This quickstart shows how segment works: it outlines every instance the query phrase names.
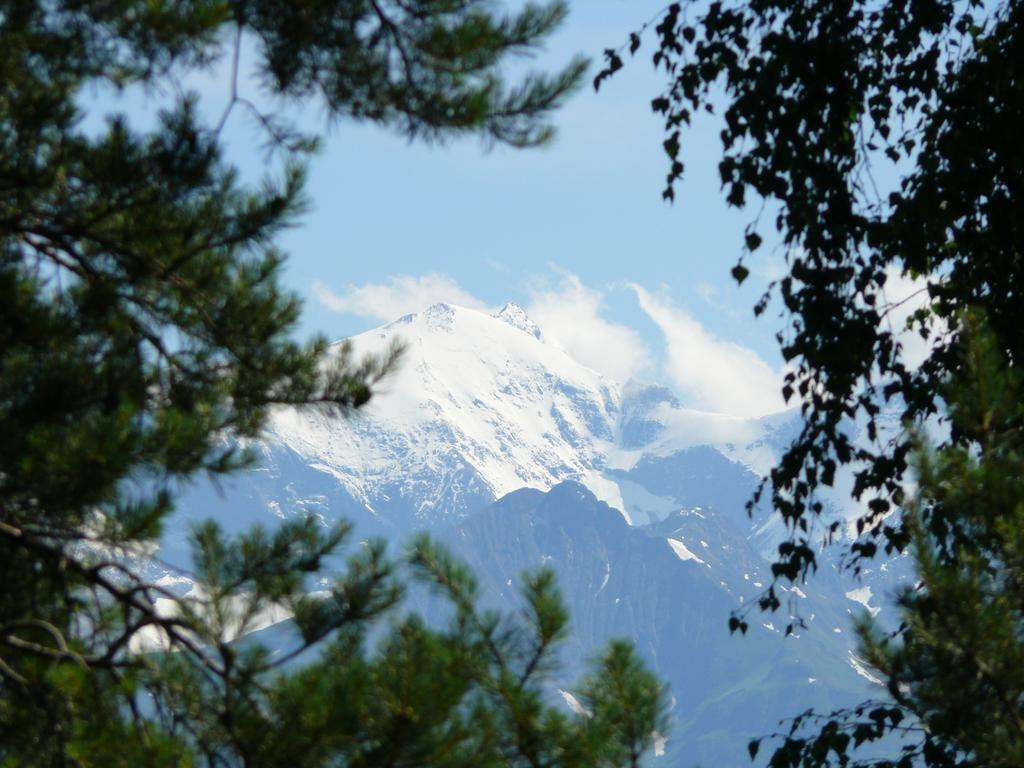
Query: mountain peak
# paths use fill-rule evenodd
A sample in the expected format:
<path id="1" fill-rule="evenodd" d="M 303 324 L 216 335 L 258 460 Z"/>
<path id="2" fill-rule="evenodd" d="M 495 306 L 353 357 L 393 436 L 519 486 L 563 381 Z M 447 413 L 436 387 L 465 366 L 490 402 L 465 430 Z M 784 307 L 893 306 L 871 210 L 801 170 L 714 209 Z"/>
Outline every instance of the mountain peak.
<path id="1" fill-rule="evenodd" d="M 508 324 L 533 336 L 539 340 L 543 340 L 543 334 L 541 330 L 529 317 L 524 309 L 516 303 L 508 302 L 502 308 L 494 317 L 502 320 Z"/>
<path id="2" fill-rule="evenodd" d="M 457 307 L 447 303 L 441 302 L 432 305 L 423 310 L 420 316 L 427 326 L 434 329 L 450 332 L 453 330 L 453 325 L 456 315 Z"/>
<path id="3" fill-rule="evenodd" d="M 456 311 L 460 308 L 445 302 L 438 302 L 427 307 L 420 311 L 406 314 L 394 321 L 386 324 L 383 328 L 390 328 L 411 325 L 418 322 L 422 322 L 431 327 L 438 327 L 450 330 Z"/>

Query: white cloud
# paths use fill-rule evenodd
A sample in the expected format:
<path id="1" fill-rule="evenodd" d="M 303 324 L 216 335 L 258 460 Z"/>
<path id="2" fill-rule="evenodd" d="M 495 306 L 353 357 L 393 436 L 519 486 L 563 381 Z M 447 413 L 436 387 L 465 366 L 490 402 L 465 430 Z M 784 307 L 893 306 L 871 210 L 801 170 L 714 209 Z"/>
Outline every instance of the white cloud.
<path id="1" fill-rule="evenodd" d="M 666 372 L 677 386 L 687 405 L 694 408 L 739 416 L 759 416 L 782 410 L 785 406 L 780 395 L 781 375 L 749 348 L 717 338 L 686 312 L 663 297 L 657 296 L 638 285 L 631 284 L 641 307 L 662 332 L 666 343 Z"/>
<path id="2" fill-rule="evenodd" d="M 531 301 L 527 312 L 548 338 L 556 340 L 577 360 L 616 381 L 623 382 L 642 373 L 649 367 L 651 360 L 650 351 L 638 332 L 627 326 L 607 321 L 601 315 L 604 302 L 604 293 L 584 285 L 576 275 L 567 272 L 558 286 L 535 286 L 531 293 Z"/>
<path id="3" fill-rule="evenodd" d="M 370 283 L 360 286 L 350 285 L 344 293 L 336 293 L 319 280 L 313 282 L 312 291 L 321 304 L 335 312 L 352 314 L 376 321 L 387 322 L 409 313 L 417 312 L 437 303 L 444 302 L 475 309 L 488 310 L 486 305 L 464 290 L 456 281 L 444 274 L 433 273 L 417 277 L 406 275 L 396 275 L 381 283 Z"/>
<path id="4" fill-rule="evenodd" d="M 708 412 L 685 407 L 674 407 L 667 403 L 660 405 L 656 411 L 657 418 L 670 427 L 671 438 L 665 443 L 675 451 L 698 445 L 731 443 L 748 444 L 755 442 L 763 436 L 765 427 L 761 420 L 719 412 Z"/>
<path id="5" fill-rule="evenodd" d="M 686 407 L 739 417 L 754 417 L 781 410 L 780 375 L 749 348 L 717 338 L 679 307 L 638 285 L 630 285 L 642 308 L 662 332 L 665 342 L 665 372 L 682 394 Z M 637 329 L 605 319 L 605 292 L 584 284 L 576 274 L 564 273 L 559 282 L 535 285 L 530 292 L 529 316 L 543 331 L 547 340 L 561 345 L 572 357 L 619 383 L 649 373 L 654 356 Z M 344 292 L 335 292 L 319 280 L 312 285 L 313 294 L 328 309 L 384 323 L 442 301 L 488 312 L 494 311 L 445 274 L 434 273 L 421 276 L 397 275 L 380 282 L 348 287 Z"/>

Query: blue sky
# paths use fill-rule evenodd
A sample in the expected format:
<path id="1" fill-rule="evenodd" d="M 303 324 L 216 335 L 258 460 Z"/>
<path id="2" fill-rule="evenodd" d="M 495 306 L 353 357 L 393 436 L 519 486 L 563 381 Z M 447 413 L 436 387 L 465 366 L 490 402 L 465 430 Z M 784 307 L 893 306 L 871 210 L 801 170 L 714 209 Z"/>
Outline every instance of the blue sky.
<path id="1" fill-rule="evenodd" d="M 638 59 L 595 93 L 588 83 L 555 118 L 559 132 L 553 145 L 539 150 L 484 149 L 472 140 L 435 148 L 411 143 L 370 126 L 340 125 L 328 135 L 324 151 L 313 166 L 310 187 L 314 208 L 302 227 L 284 239 L 292 256 L 292 277 L 303 292 L 317 278 L 337 291 L 397 275 L 447 274 L 488 304 L 512 300 L 527 304 L 532 286 L 558 281 L 564 272 L 576 274 L 588 285 L 606 292 L 610 312 L 644 325 L 634 299 L 615 285 L 630 281 L 664 292 L 722 332 L 771 354 L 771 330 L 749 323 L 755 290 L 738 291 L 727 274 L 738 255 L 747 214 L 729 211 L 722 202 L 717 178 L 718 130 L 711 119 L 697 125 L 684 152 L 689 175 L 675 206 L 662 202 L 660 194 L 665 171 L 660 122 L 647 106 L 662 86 L 642 48 Z M 604 48 L 618 43 L 662 4 L 589 1 L 575 4 L 567 26 L 552 42 L 541 64 L 564 61 L 578 51 L 597 59 Z M 310 305 L 307 320 L 315 326 L 341 335 L 360 328 L 359 323 Z"/>
<path id="2" fill-rule="evenodd" d="M 290 254 L 289 282 L 307 297 L 305 327 L 339 337 L 365 330 L 388 317 L 386 307 L 418 304 L 430 297 L 459 302 L 465 293 L 488 306 L 514 301 L 528 307 L 580 304 L 577 337 L 592 331 L 595 345 L 617 325 L 627 325 L 648 354 L 630 354 L 629 334 L 619 333 L 619 344 L 609 345 L 623 361 L 608 370 L 619 378 L 630 365 L 645 363 L 644 378 L 672 381 L 668 339 L 641 305 L 630 283 L 642 287 L 658 301 L 694 319 L 712 339 L 745 347 L 775 370 L 780 362 L 773 336 L 779 321 L 769 318 L 754 322 L 751 308 L 781 257 L 769 254 L 757 260 L 753 276 L 741 291 L 728 274 L 740 252 L 744 225 L 755 213 L 728 210 L 719 191 L 717 125 L 712 117 L 697 123 L 682 150 L 688 173 L 674 205 L 661 201 L 665 165 L 660 122 L 648 106 L 663 84 L 650 65 L 650 44 L 597 94 L 587 83 L 555 118 L 559 133 L 551 146 L 538 150 L 485 149 L 475 140 L 435 147 L 411 143 L 373 127 L 344 123 L 331 130 L 312 169 L 309 189 L 314 207 L 301 226 L 282 240 Z M 588 1 L 575 3 L 569 21 L 537 64 L 558 64 L 580 51 L 598 62 L 602 49 L 621 43 L 630 31 L 655 14 L 662 3 Z M 570 332 L 561 326 L 547 331 L 562 337 Z M 587 310 L 595 304 L 600 325 Z"/>
<path id="3" fill-rule="evenodd" d="M 554 118 L 559 132 L 552 146 L 537 150 L 486 149 L 472 139 L 438 147 L 414 143 L 372 126 L 343 122 L 326 131 L 322 150 L 312 163 L 308 189 L 312 207 L 299 226 L 285 233 L 279 242 L 290 255 L 286 283 L 305 298 L 302 333 L 321 332 L 335 339 L 354 334 L 439 300 L 492 308 L 511 300 L 528 308 L 534 320 L 584 362 L 619 380 L 631 375 L 672 384 L 693 407 L 750 415 L 775 409 L 781 362 L 773 336 L 781 321 L 770 315 L 755 322 L 751 309 L 769 279 L 781 270 L 782 255 L 767 242 L 741 290 L 728 274 L 740 253 L 744 226 L 756 212 L 728 210 L 718 187 L 717 162 L 720 152 L 715 119 L 706 117 L 690 130 L 682 147 L 687 176 L 672 206 L 660 199 L 666 167 L 660 122 L 648 107 L 664 83 L 650 65 L 651 39 L 635 58 L 596 94 L 588 82 Z M 579 52 L 598 63 L 603 49 L 621 44 L 631 31 L 656 14 L 665 3 L 634 0 L 582 0 L 574 4 L 568 22 L 531 66 L 558 66 Z M 251 178 L 270 170 L 243 115 L 235 113 L 225 130 L 231 157 Z M 209 76 L 188 83 L 201 93 L 203 108 L 214 117 L 229 98 L 225 67 Z M 117 103 L 143 121 L 153 111 L 154 100 L 134 95 Z M 323 120 L 315 108 L 294 116 L 304 129 L 323 130 Z"/>

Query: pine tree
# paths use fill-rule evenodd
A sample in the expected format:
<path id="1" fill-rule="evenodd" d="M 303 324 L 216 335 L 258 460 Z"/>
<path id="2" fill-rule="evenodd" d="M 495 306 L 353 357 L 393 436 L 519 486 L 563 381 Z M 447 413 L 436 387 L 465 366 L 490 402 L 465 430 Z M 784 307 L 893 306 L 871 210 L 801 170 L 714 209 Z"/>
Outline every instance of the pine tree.
<path id="1" fill-rule="evenodd" d="M 201 474 L 221 476 L 248 464 L 243 440 L 258 436 L 269 407 L 280 405 L 346 412 L 365 403 L 398 354 L 358 361 L 345 346 L 329 352 L 325 339 L 294 340 L 299 301 L 279 284 L 283 257 L 273 239 L 303 211 L 303 175 L 317 141 L 239 90 L 239 51 L 254 50 L 262 97 L 320 103 L 332 118 L 366 120 L 415 138 L 442 140 L 467 133 L 525 148 L 550 137 L 547 117 L 579 80 L 584 62 L 507 85 L 500 74 L 507 57 L 536 49 L 565 16 L 564 4 L 530 5 L 504 16 L 485 0 L 117 0 L 85 2 L 14 0 L 0 3 L 0 546 L 0 764 L 16 766 L 263 765 L 625 765 L 648 744 L 659 717 L 660 689 L 625 647 L 616 646 L 583 691 L 594 716 L 570 719 L 547 704 L 543 678 L 551 648 L 564 631 L 565 617 L 548 573 L 527 579 L 528 627 L 478 609 L 471 577 L 428 543 L 420 542 L 406 567 L 378 543 L 358 548 L 325 597 L 308 594 L 329 558 L 344 549 L 351 533 L 302 520 L 229 538 L 212 522 L 193 531 L 195 589 L 187 599 L 150 579 L 147 561 L 174 505 L 175 484 Z M 178 93 L 185 75 L 220 63 L 232 70 L 232 97 L 217 122 L 204 123 L 195 94 L 168 97 L 155 127 L 142 131 L 125 115 L 86 131 L 93 89 L 136 88 L 157 96 Z M 252 118 L 282 165 L 259 186 L 246 186 L 224 156 L 223 125 Z M 409 567 L 438 586 L 456 608 L 452 627 L 430 627 L 394 611 Z M 295 642 L 276 654 L 248 631 L 271 609 L 294 614 Z"/>

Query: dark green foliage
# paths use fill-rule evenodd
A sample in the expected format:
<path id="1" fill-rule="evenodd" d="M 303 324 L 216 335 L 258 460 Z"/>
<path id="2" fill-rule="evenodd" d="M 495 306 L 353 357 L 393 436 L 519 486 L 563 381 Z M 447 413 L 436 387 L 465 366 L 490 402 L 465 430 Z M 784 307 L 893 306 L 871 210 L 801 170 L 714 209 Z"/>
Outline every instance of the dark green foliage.
<path id="1" fill-rule="evenodd" d="M 434 141 L 469 133 L 520 147 L 541 143 L 551 134 L 546 118 L 580 78 L 580 60 L 552 76 L 532 74 L 509 86 L 500 73 L 509 56 L 536 49 L 565 16 L 564 4 L 528 5 L 506 17 L 487 0 L 188 1 L 26 2 L 0 2 L 0 615 L 0 763 L 6 766 L 359 765 L 557 765 L 626 764 L 648 744 L 660 722 L 661 691 L 625 649 L 615 648 L 606 663 L 622 690 L 593 689 L 606 706 L 592 718 L 569 718 L 546 703 L 543 681 L 553 646 L 565 630 L 566 616 L 547 573 L 527 579 L 528 627 L 477 612 L 470 578 L 422 542 L 416 567 L 459 607 L 455 626 L 437 629 L 394 613 L 405 577 L 379 544 L 363 545 L 324 594 L 308 593 L 350 533 L 299 520 L 229 538 L 212 521 L 194 530 L 193 590 L 185 596 L 152 580 L 152 547 L 174 505 L 173 488 L 198 473 L 220 476 L 249 463 L 245 441 L 259 435 L 269 408 L 278 405 L 347 411 L 368 402 L 373 384 L 393 367 L 400 351 L 357 362 L 347 346 L 293 339 L 300 302 L 281 287 L 275 235 L 303 212 L 303 172 L 317 139 L 254 104 L 317 100 L 333 119 L 357 118 Z M 225 159 L 221 136 L 226 121 L 247 116 L 254 120 L 282 166 L 257 186 L 246 186 Z M 154 127 L 142 132 L 124 115 L 85 131 L 93 92 L 111 87 L 145 89 L 155 99 L 170 93 Z M 183 76 L 225 60 L 231 71 L 231 97 L 216 125 L 203 122 L 195 95 L 179 93 Z M 273 615 L 293 614 L 296 637 L 273 651 L 250 633 Z M 239 51 L 254 50 L 260 93 L 239 93 Z"/>
<path id="2" fill-rule="evenodd" d="M 729 204 L 740 207 L 757 198 L 775 203 L 774 226 L 787 252 L 788 274 L 774 284 L 754 309 L 760 315 L 776 297 L 788 322 L 778 338 L 791 370 L 786 376 L 783 396 L 802 405 L 805 426 L 767 482 L 773 505 L 791 526 L 793 540 L 780 555 L 776 575 L 790 580 L 806 575 L 815 563 L 812 529 L 828 540 L 836 528 L 817 523 L 822 507 L 814 495 L 845 464 L 855 471 L 854 493 L 867 507 L 859 525 L 865 536 L 851 547 L 852 560 L 906 547 L 911 533 L 887 514 L 899 503 L 911 445 L 909 437 L 884 433 L 883 407 L 895 408 L 906 422 L 941 415 L 940 385 L 959 360 L 961 310 L 982 308 L 1000 347 L 1012 365 L 1024 354 L 1019 315 L 1024 239 L 1024 160 L 1016 130 L 1024 121 L 1021 63 L 1024 59 L 1024 7 L 1016 2 L 985 4 L 969 1 L 804 3 L 790 0 L 698 4 L 672 3 L 653 25 L 655 66 L 666 75 L 666 90 L 651 102 L 653 110 L 664 117 L 669 171 L 664 195 L 671 200 L 683 167 L 678 156 L 685 129 L 698 110 L 722 111 L 720 178 Z M 908 366 L 891 316 L 900 308 L 887 298 L 885 286 L 895 275 L 919 279 L 927 307 L 910 316 L 909 327 L 928 341 L 930 352 L 921 366 Z M 864 425 L 868 440 L 856 442 L 842 424 L 853 419 Z M 761 243 L 760 216 L 746 233 L 747 251 Z M 620 51 L 608 51 L 608 64 L 595 83 L 621 67 Z M 741 283 L 748 271 L 741 264 L 732 273 Z"/>
<path id="3" fill-rule="evenodd" d="M 666 75 L 666 88 L 650 105 L 665 121 L 668 172 L 664 196 L 671 200 L 684 168 L 679 156 L 686 128 L 700 109 L 722 114 L 720 177 L 728 204 L 744 208 L 750 201 L 777 212 L 773 223 L 789 268 L 753 308 L 759 316 L 777 299 L 786 324 L 777 337 L 790 368 L 781 394 L 801 406 L 804 427 L 750 504 L 752 509 L 765 489 L 792 532 L 773 567 L 774 579 L 800 580 L 816 568 L 818 543 L 831 541 L 841 523 L 823 520 L 820 493 L 846 467 L 854 473 L 853 496 L 865 506 L 846 556 L 853 567 L 880 552 L 911 551 L 923 585 L 901 597 L 904 624 L 889 638 L 868 621 L 860 627 L 863 652 L 888 686 L 889 698 L 825 717 L 810 712 L 796 719 L 771 758 L 772 766 L 848 765 L 855 747 L 886 737 L 883 753 L 897 744 L 895 759 L 864 760 L 871 765 L 1008 766 L 1024 762 L 1023 588 L 1019 561 L 1022 533 L 1020 368 L 1024 347 L 1020 318 L 1024 265 L 1024 162 L 1018 128 L 1024 123 L 1024 3 L 965 0 L 806 2 L 799 0 L 717 0 L 706 4 L 672 3 L 653 21 L 653 65 Z M 900 329 L 892 320 L 901 307 L 885 293 L 894 277 L 916 279 L 923 304 Z M 609 50 L 595 87 L 623 66 L 623 51 L 638 52 L 647 26 L 616 50 Z M 909 364 L 900 339 L 907 330 L 927 342 L 924 362 Z M 746 252 L 760 247 L 764 225 L 759 216 L 746 231 Z M 931 449 L 915 436 L 922 424 L 946 437 Z M 781 607 L 774 583 L 758 603 L 763 610 Z M 903 492 L 916 463 L 919 489 L 911 500 Z M 749 274 L 741 260 L 732 273 L 739 283 Z M 895 412 L 906 429 L 885 429 Z M 744 630 L 745 622 L 735 615 L 730 628 Z"/>
<path id="4" fill-rule="evenodd" d="M 897 632 L 887 631 L 867 617 L 858 624 L 862 655 L 885 684 L 889 698 L 825 716 L 808 713 L 794 720 L 790 732 L 782 735 L 770 765 L 785 768 L 838 764 L 863 765 L 992 768 L 1024 765 L 1024 454 L 1020 425 L 1023 393 L 1020 372 L 1007 365 L 992 333 L 974 318 L 965 324 L 967 339 L 961 368 L 944 392 L 955 426 L 969 436 L 971 443 L 934 450 L 919 441 L 913 457 L 919 488 L 904 514 L 919 582 L 899 595 L 901 625 Z M 888 737 L 895 758 L 854 760 L 855 748 Z M 923 521 L 938 514 L 956 525 L 941 536 Z"/>

